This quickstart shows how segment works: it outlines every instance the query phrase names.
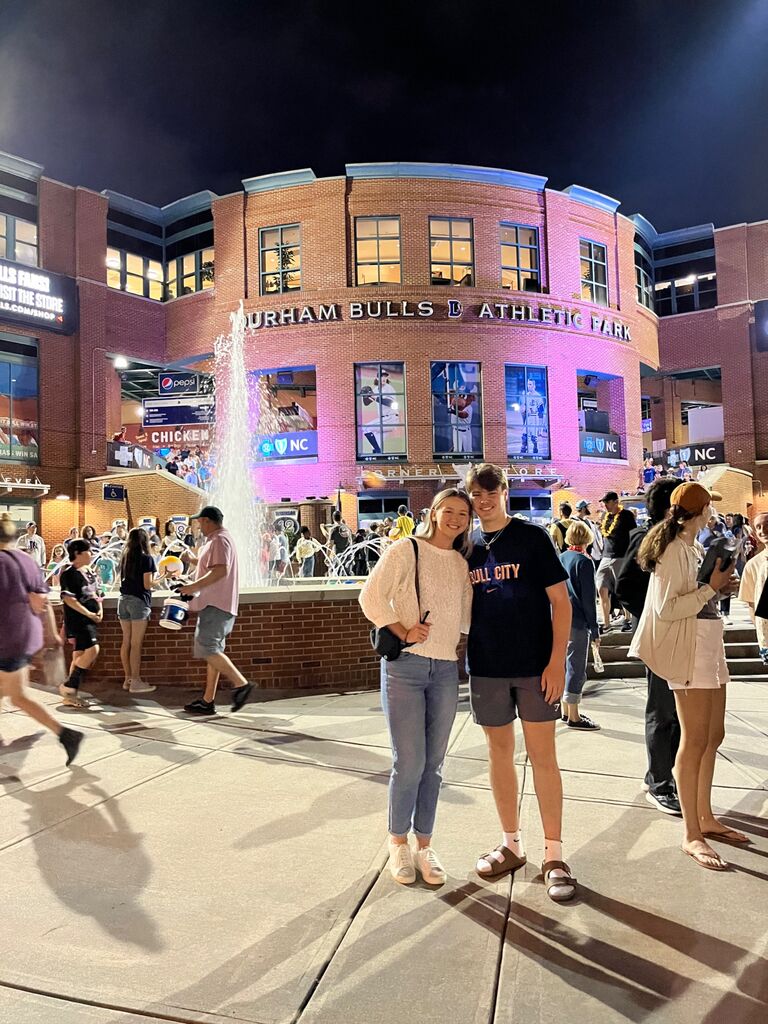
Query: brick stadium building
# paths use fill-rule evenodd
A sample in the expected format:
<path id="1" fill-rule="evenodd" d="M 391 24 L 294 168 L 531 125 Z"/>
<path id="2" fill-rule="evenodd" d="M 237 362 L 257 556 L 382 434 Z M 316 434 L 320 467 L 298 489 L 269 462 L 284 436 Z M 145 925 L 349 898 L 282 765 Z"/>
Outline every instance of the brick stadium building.
<path id="1" fill-rule="evenodd" d="M 707 230 L 659 235 L 643 217 L 618 214 L 618 202 L 578 185 L 553 191 L 544 178 L 512 172 L 441 164 L 347 165 L 346 175 L 318 180 L 309 169 L 248 179 L 237 193 L 220 198 L 206 191 L 160 208 L 110 192 L 99 193 L 47 179 L 38 164 L 0 154 L 0 507 L 18 519 L 37 518 L 50 544 L 75 522 L 107 516 L 93 484 L 126 461 L 107 442 L 124 425 L 148 447 L 163 450 L 173 438 L 192 445 L 208 431 L 201 398 L 177 399 L 184 416 L 158 395 L 158 377 L 169 369 L 209 372 L 214 338 L 229 330 L 229 316 L 242 299 L 250 323 L 246 350 L 258 407 L 251 437 L 259 491 L 269 501 L 334 497 L 340 485 L 349 518 L 383 515 L 403 500 L 416 509 L 469 462 L 483 458 L 510 466 L 513 508 L 545 518 L 558 491 L 596 499 L 605 488 L 635 489 L 644 446 L 673 461 L 691 438 L 690 413 L 723 405 L 726 438 L 702 437 L 717 459 L 757 472 L 768 447 L 768 400 L 753 387 L 763 357 L 749 338 L 753 303 L 768 291 L 761 224 L 708 232 L 711 254 L 693 247 Z M 175 480 L 170 490 L 146 472 L 132 477 L 133 515 L 187 512 L 201 499 L 198 491 Z M 163 416 L 164 427 L 138 423 L 137 399 Z"/>

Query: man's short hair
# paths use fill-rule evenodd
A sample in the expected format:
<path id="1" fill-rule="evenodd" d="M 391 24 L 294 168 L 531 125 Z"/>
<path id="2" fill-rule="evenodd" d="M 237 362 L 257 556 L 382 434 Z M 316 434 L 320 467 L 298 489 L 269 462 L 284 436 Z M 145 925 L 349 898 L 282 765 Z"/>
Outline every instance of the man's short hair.
<path id="1" fill-rule="evenodd" d="M 91 551 L 90 544 L 86 540 L 78 538 L 69 542 L 66 546 L 70 562 L 73 562 L 79 554 Z"/>
<path id="2" fill-rule="evenodd" d="M 342 519 L 341 513 L 338 509 L 333 512 L 332 518 L 335 523 L 340 523 Z"/>
<path id="3" fill-rule="evenodd" d="M 488 463 L 482 463 L 470 467 L 465 480 L 465 484 L 467 491 L 476 486 L 487 491 L 493 491 L 497 489 L 508 490 L 508 479 L 505 470 L 501 467 Z"/>
<path id="4" fill-rule="evenodd" d="M 567 502 L 561 502 L 559 505 L 559 509 L 567 519 L 572 515 L 572 506 Z"/>
<path id="5" fill-rule="evenodd" d="M 656 480 L 649 488 L 646 494 L 646 505 L 650 521 L 655 524 L 663 520 L 670 506 L 670 496 L 680 482 L 673 478 Z"/>
<path id="6" fill-rule="evenodd" d="M 398 506 L 398 515 L 406 515 L 408 511 L 406 504 L 402 504 Z"/>

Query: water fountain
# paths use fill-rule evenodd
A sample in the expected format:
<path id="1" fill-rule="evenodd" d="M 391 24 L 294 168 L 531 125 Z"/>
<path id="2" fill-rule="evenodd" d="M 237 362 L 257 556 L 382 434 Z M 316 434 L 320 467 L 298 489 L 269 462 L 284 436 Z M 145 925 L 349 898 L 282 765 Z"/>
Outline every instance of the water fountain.
<path id="1" fill-rule="evenodd" d="M 256 494 L 252 475 L 250 443 L 245 440 L 252 436 L 250 409 L 251 403 L 250 375 L 246 371 L 244 346 L 247 323 L 241 300 L 238 310 L 230 314 L 231 333 L 217 337 L 214 348 L 216 395 L 216 452 L 214 476 L 210 491 L 210 502 L 223 510 L 226 527 L 233 537 L 238 554 L 240 582 L 241 587 L 254 587 L 264 583 L 261 568 L 260 547 L 265 511 Z"/>

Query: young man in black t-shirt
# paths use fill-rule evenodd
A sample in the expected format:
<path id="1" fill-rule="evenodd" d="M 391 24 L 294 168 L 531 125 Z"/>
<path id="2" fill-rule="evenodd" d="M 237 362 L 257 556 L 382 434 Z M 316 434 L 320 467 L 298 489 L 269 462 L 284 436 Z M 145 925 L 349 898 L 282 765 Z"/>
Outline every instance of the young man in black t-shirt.
<path id="1" fill-rule="evenodd" d="M 490 781 L 503 831 L 502 844 L 478 860 L 476 870 L 482 877 L 495 878 L 520 868 L 526 861 L 519 827 L 518 786 L 514 761 L 514 719 L 521 719 L 545 836 L 543 874 L 549 897 L 559 902 L 573 898 L 576 882 L 562 856 L 562 784 L 555 751 L 555 724 L 560 716 L 560 701 L 565 685 L 565 661 L 571 622 L 571 607 L 566 584 L 567 575 L 544 529 L 507 515 L 508 484 L 504 469 L 488 464 L 471 467 L 465 483 L 480 524 L 469 563 L 473 595 L 472 617 L 467 653 L 473 719 L 484 728 L 489 749 Z"/>
<path id="2" fill-rule="evenodd" d="M 100 649 L 97 628 L 103 617 L 102 607 L 99 597 L 99 579 L 91 569 L 92 551 L 87 540 L 77 539 L 66 545 L 71 565 L 62 571 L 60 578 L 61 595 L 64 608 L 64 624 L 67 637 L 75 644 L 68 682 L 60 686 L 59 691 L 65 705 L 77 708 L 87 708 L 87 704 L 79 697 L 79 688 L 85 677 L 86 672 L 92 668 L 98 657 Z"/>

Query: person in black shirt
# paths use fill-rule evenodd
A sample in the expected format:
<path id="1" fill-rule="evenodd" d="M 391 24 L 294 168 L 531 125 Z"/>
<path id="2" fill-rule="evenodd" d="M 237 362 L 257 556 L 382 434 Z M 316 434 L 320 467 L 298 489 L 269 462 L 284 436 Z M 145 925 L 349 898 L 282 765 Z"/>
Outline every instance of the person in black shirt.
<path id="1" fill-rule="evenodd" d="M 602 612 L 603 623 L 600 629 L 602 634 L 610 629 L 611 617 L 611 595 L 615 593 L 618 564 L 625 555 L 629 544 L 629 535 L 636 526 L 634 514 L 620 504 L 618 494 L 614 491 L 609 491 L 600 500 L 606 511 L 600 526 L 604 542 L 602 557 L 597 569 L 596 580 Z M 628 632 L 631 628 L 628 619 L 624 628 Z"/>
<path id="2" fill-rule="evenodd" d="M 124 670 L 123 688 L 131 693 L 147 693 L 157 688 L 142 681 L 141 677 L 141 658 L 143 641 L 151 611 L 151 587 L 156 571 L 155 562 L 149 551 L 149 538 L 144 528 L 135 528 L 130 531 L 120 564 L 120 595 L 117 611 L 123 638 L 120 651 L 121 662 Z"/>
<path id="3" fill-rule="evenodd" d="M 667 682 L 646 666 L 647 694 L 645 713 L 645 738 L 648 766 L 643 785 L 648 802 L 666 814 L 682 816 L 673 770 L 681 735 L 674 695 Z M 642 615 L 651 575 L 640 567 L 637 557 L 641 545 L 651 528 L 664 519 L 669 509 L 671 494 L 680 483 L 674 478 L 656 480 L 647 490 L 646 503 L 649 519 L 646 527 L 637 527 L 632 531 L 623 563 L 616 579 L 616 594 L 637 621 Z"/>
<path id="4" fill-rule="evenodd" d="M 469 560 L 473 596 L 472 619 L 467 651 L 472 718 L 484 728 L 489 748 L 490 780 L 503 831 L 502 844 L 478 860 L 476 870 L 482 877 L 495 878 L 521 867 L 526 861 L 519 826 L 518 786 L 514 761 L 514 718 L 521 719 L 545 836 L 543 875 L 549 897 L 558 902 L 570 899 L 576 894 L 575 880 L 562 856 L 562 784 L 555 751 L 555 722 L 560 718 L 560 702 L 565 684 L 565 661 L 571 623 L 571 607 L 566 584 L 567 575 L 545 530 L 507 515 L 508 484 L 504 469 L 483 463 L 470 468 L 466 481 L 475 514 L 481 522 Z"/>
<path id="5" fill-rule="evenodd" d="M 87 703 L 80 699 L 78 691 L 87 671 L 93 667 L 99 655 L 99 642 L 97 626 L 102 620 L 103 614 L 99 596 L 98 578 L 89 567 L 93 556 L 88 539 L 77 539 L 66 545 L 71 564 L 60 575 L 61 596 L 64 607 L 64 624 L 67 637 L 74 643 L 74 652 L 68 681 L 59 688 L 65 706 L 83 709 L 88 707 Z"/>

